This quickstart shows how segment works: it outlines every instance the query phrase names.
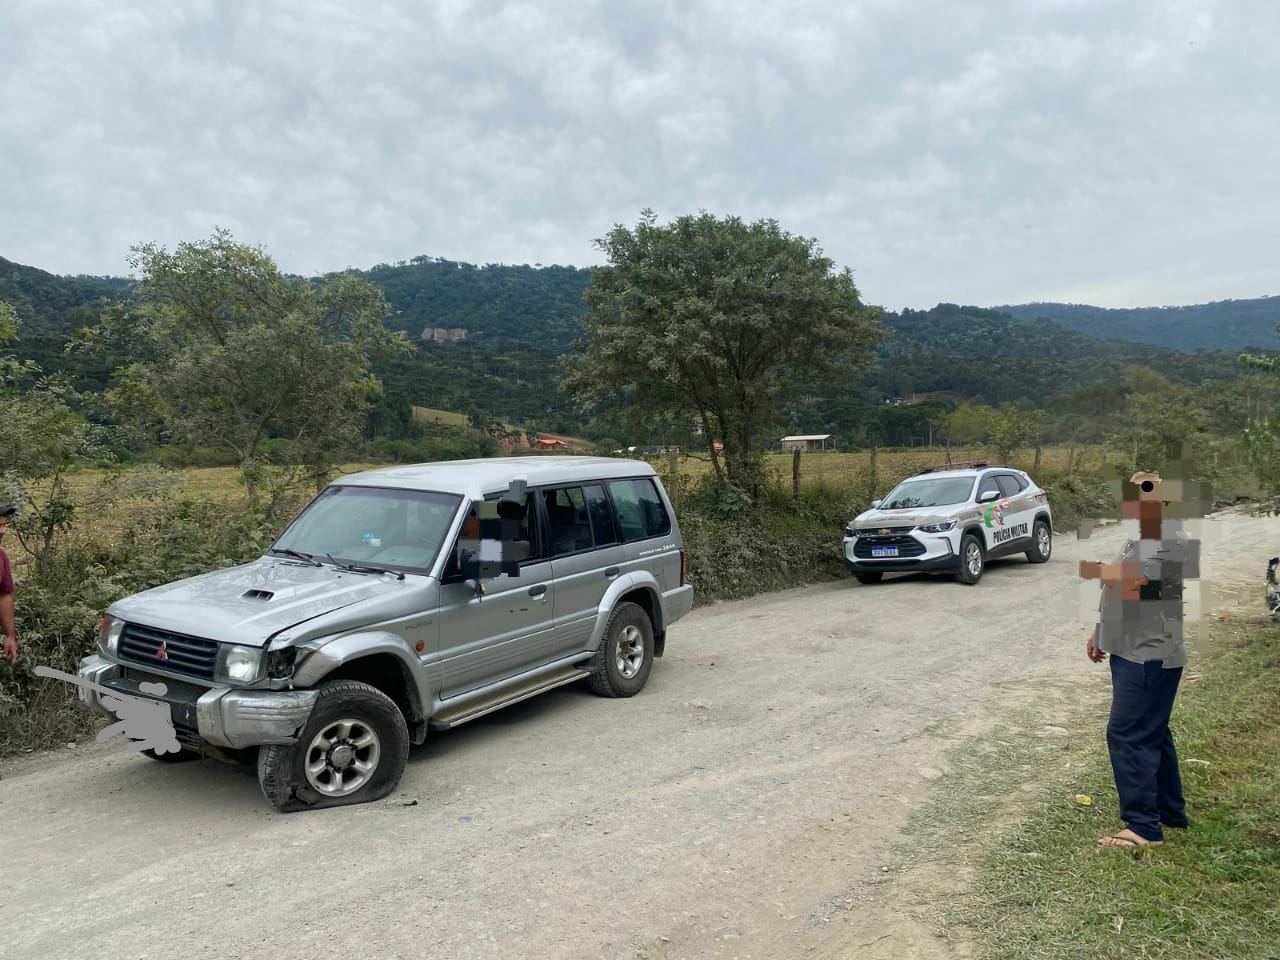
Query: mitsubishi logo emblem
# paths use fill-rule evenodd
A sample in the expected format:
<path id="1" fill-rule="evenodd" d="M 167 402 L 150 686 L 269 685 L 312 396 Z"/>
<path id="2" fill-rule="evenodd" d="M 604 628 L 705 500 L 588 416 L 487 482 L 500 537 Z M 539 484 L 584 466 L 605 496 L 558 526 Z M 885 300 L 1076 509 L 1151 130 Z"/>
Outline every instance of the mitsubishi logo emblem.
<path id="1" fill-rule="evenodd" d="M 167 661 L 169 658 L 167 652 L 167 641 L 163 641 L 157 650 L 155 655 L 158 659 Z"/>

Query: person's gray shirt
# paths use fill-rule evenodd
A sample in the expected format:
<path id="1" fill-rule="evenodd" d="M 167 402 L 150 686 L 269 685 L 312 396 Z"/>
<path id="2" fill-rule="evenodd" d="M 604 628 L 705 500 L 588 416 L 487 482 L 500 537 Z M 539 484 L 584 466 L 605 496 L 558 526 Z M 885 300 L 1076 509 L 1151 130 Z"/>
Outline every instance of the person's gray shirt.
<path id="1" fill-rule="evenodd" d="M 1130 539 L 1123 545 L 1116 563 L 1140 561 L 1142 575 L 1148 578 L 1148 585 L 1140 587 L 1140 600 L 1122 600 L 1120 588 L 1103 589 L 1099 605 L 1100 617 L 1095 644 L 1099 650 L 1135 663 L 1159 660 L 1164 668 L 1182 667 L 1187 662 L 1183 636 L 1183 588 L 1186 580 L 1199 578 L 1200 541 L 1187 538 L 1179 523 L 1166 521 L 1160 541 Z"/>

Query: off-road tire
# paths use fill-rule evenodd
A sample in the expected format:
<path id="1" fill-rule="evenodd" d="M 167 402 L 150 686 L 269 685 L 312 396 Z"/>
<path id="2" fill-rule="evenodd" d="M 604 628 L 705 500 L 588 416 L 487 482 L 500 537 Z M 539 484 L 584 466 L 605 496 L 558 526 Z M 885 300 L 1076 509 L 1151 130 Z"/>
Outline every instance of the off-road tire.
<path id="1" fill-rule="evenodd" d="M 163 763 L 181 763 L 202 759 L 202 755 L 195 751 L 184 748 L 177 752 L 159 753 L 151 748 L 139 751 L 145 757 Z"/>
<path id="2" fill-rule="evenodd" d="M 391 698 L 371 685 L 351 679 L 327 682 L 320 687 L 311 715 L 295 743 L 264 745 L 258 755 L 258 780 L 265 798 L 281 813 L 371 802 L 386 797 L 398 784 L 407 763 L 409 736 L 404 716 Z M 306 776 L 305 766 L 312 741 L 328 727 L 344 719 L 355 719 L 375 732 L 378 749 L 377 764 L 366 782 L 349 795 L 337 797 L 326 796 L 312 787 Z"/>
<path id="3" fill-rule="evenodd" d="M 975 584 L 979 581 L 985 569 L 985 554 L 981 540 L 971 532 L 962 537 L 959 550 L 960 564 L 956 575 L 959 582 L 970 585 Z M 976 570 L 970 570 L 970 561 L 973 557 L 973 550 L 976 550 Z"/>
<path id="4" fill-rule="evenodd" d="M 647 680 L 654 660 L 654 642 L 652 624 L 645 610 L 635 603 L 625 602 L 618 605 L 609 617 L 599 646 L 589 665 L 591 672 L 588 682 L 590 689 L 598 695 L 613 698 L 631 697 L 640 692 Z M 637 641 L 642 658 L 633 676 L 625 676 L 618 664 L 621 644 L 629 644 L 634 651 Z"/>
<path id="5" fill-rule="evenodd" d="M 874 572 L 856 573 L 855 578 L 862 584 L 873 584 L 881 582 L 883 575 L 883 571 L 872 571 Z"/>
<path id="6" fill-rule="evenodd" d="M 1042 520 L 1037 520 L 1034 525 L 1033 536 L 1034 546 L 1026 552 L 1026 557 L 1031 564 L 1048 562 L 1052 552 L 1052 532 L 1048 524 Z M 1041 551 L 1041 534 L 1043 530 L 1044 536 L 1044 549 Z"/>

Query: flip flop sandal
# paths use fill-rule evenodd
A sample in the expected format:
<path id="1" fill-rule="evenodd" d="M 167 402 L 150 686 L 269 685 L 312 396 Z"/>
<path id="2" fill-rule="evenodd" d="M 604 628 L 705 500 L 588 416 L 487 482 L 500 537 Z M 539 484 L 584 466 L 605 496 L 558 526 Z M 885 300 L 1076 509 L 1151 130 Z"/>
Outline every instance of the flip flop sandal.
<path id="1" fill-rule="evenodd" d="M 1097 842 L 1098 847 L 1109 848 L 1134 848 L 1161 845 L 1163 841 L 1149 841 L 1143 838 L 1133 839 L 1138 836 L 1122 836 L 1123 831 L 1117 833 L 1101 839 Z"/>

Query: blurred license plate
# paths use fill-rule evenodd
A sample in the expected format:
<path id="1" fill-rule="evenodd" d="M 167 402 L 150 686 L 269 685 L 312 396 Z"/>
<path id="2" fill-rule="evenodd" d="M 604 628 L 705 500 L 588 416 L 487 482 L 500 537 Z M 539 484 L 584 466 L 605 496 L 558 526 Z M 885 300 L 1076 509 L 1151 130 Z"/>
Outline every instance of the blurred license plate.
<path id="1" fill-rule="evenodd" d="M 894 557 L 898 556 L 898 549 L 895 545 L 894 547 L 873 547 L 871 551 L 872 557 Z"/>

